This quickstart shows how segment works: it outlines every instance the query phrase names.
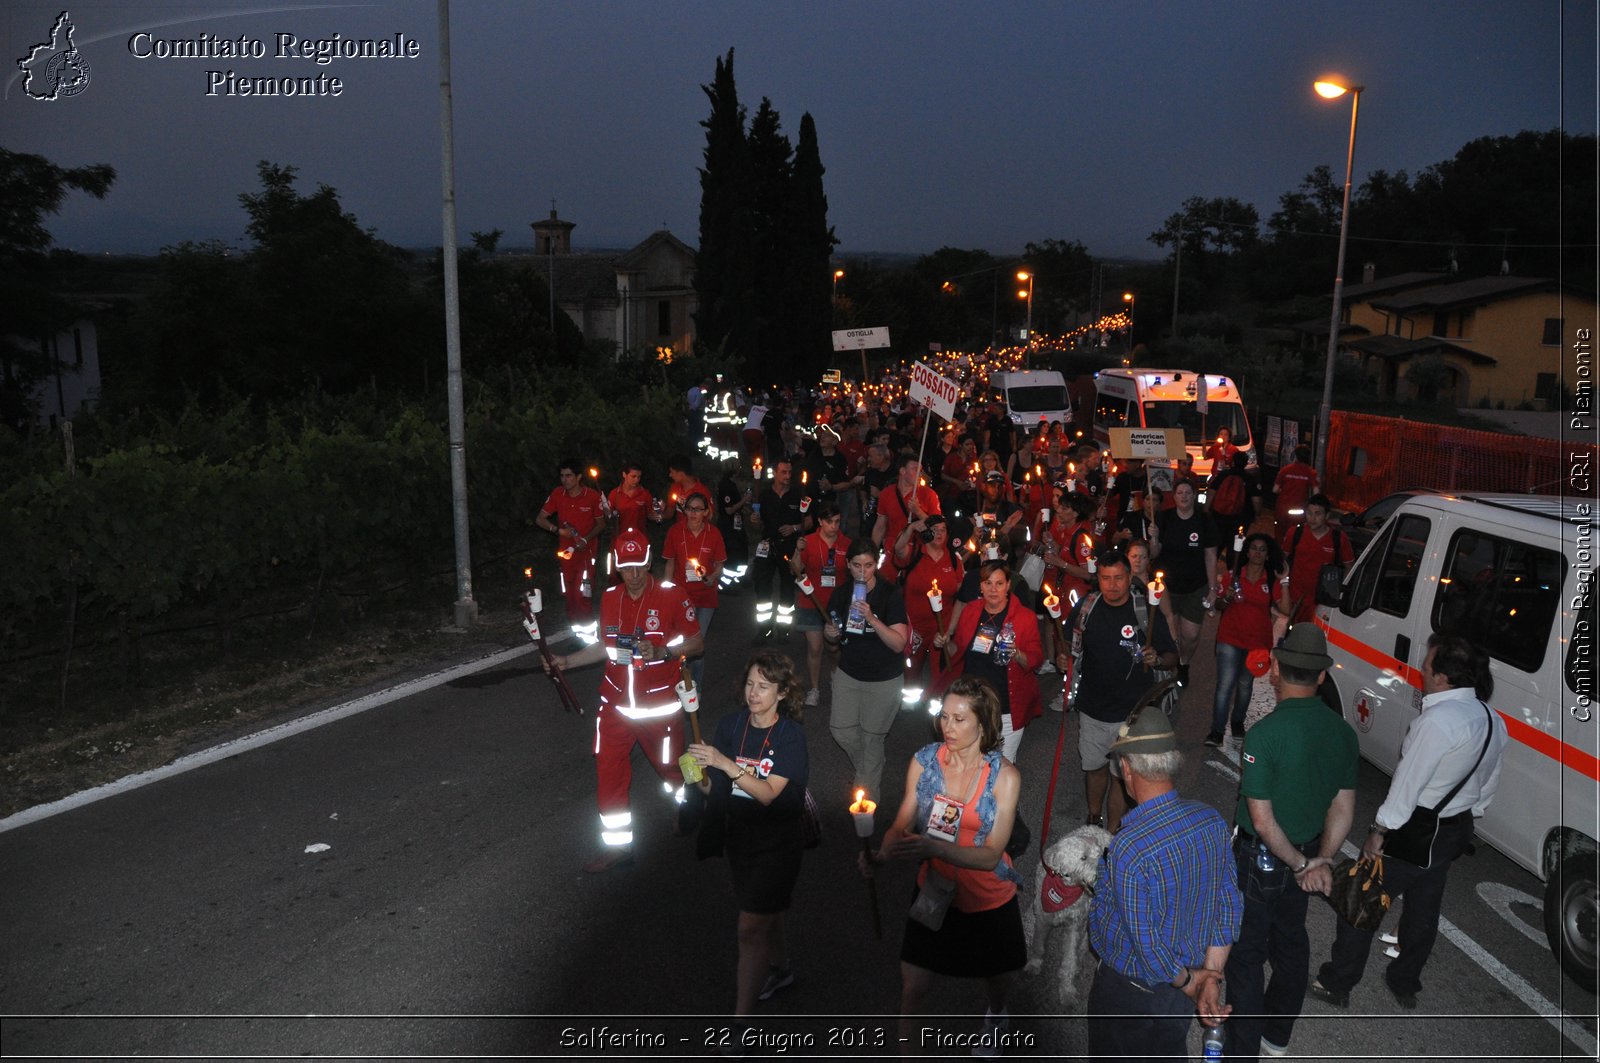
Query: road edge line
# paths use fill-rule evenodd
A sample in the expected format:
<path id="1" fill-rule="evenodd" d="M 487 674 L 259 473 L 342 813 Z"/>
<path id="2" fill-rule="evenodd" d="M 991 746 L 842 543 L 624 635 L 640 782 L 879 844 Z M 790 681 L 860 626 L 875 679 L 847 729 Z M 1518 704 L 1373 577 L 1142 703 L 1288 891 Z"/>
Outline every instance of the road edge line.
<path id="1" fill-rule="evenodd" d="M 251 751 L 316 728 L 445 684 L 456 679 L 509 662 L 534 650 L 530 643 L 440 670 L 308 715 L 183 756 L 163 766 L 137 773 L 43 804 L 24 809 L 0 820 L 0 834 L 169 778 Z"/>

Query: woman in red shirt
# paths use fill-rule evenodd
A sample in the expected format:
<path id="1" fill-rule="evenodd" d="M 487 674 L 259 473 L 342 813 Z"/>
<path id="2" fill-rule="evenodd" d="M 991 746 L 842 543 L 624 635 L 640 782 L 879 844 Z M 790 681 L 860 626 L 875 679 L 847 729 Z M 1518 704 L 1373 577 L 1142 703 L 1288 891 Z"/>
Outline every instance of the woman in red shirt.
<path id="1" fill-rule="evenodd" d="M 935 641 L 936 647 L 947 651 L 949 676 L 969 675 L 988 680 L 1000 695 L 1002 711 L 1002 752 L 1013 764 L 1026 724 L 1043 713 L 1035 669 L 1043 658 L 1038 625 L 1032 609 L 1024 605 L 1012 591 L 1012 576 L 1006 560 L 985 561 L 980 567 L 980 598 L 963 610 L 951 634 Z"/>
<path id="2" fill-rule="evenodd" d="M 910 566 L 904 586 L 905 606 L 913 637 L 908 648 L 903 698 L 910 704 L 922 698 L 938 699 L 949 683 L 942 655 L 932 650 L 941 626 L 948 626 L 964 574 L 960 560 L 949 543 L 949 529 L 943 516 L 935 514 L 910 525 L 921 549 L 917 552 L 904 538 L 897 548 L 896 564 L 900 567 Z M 930 677 L 925 692 L 917 680 L 924 658 L 929 659 Z M 935 614 L 929 594 L 937 580 L 943 610 Z"/>
<path id="3" fill-rule="evenodd" d="M 1230 724 L 1234 737 L 1242 739 L 1253 679 L 1245 664 L 1250 650 L 1272 648 L 1274 589 L 1286 570 L 1281 550 L 1269 535 L 1258 533 L 1249 535 L 1231 573 L 1224 578 L 1215 601 L 1218 608 L 1223 610 L 1216 632 L 1217 686 L 1214 701 L 1212 727 L 1205 744 L 1219 747 Z"/>

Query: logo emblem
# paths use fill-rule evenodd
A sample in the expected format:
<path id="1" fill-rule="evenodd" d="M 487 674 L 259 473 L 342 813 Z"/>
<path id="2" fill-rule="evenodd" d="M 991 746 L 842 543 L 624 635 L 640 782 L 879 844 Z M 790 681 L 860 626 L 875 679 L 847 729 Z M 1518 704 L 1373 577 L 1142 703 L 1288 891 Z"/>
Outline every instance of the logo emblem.
<path id="1" fill-rule="evenodd" d="M 1189 540 L 1191 544 L 1197 544 L 1200 537 L 1198 532 L 1192 531 L 1189 534 Z"/>
<path id="2" fill-rule="evenodd" d="M 1247 763 L 1253 764 L 1257 761 L 1254 756 L 1248 753 L 1242 753 L 1242 759 Z"/>
<path id="3" fill-rule="evenodd" d="M 1136 633 L 1136 628 L 1131 625 L 1124 625 L 1121 630 L 1121 635 L 1123 639 L 1132 639 Z"/>
<path id="4" fill-rule="evenodd" d="M 88 87 L 91 74 L 90 66 L 73 42 L 75 27 L 67 11 L 62 11 L 51 28 L 49 39 L 32 46 L 26 54 L 16 61 L 23 74 L 23 89 L 30 98 L 47 101 L 78 95 Z"/>
<path id="5" fill-rule="evenodd" d="M 1367 697 L 1362 696 L 1358 701 L 1355 707 L 1355 712 L 1359 729 L 1364 733 L 1370 732 L 1373 722 L 1373 712 Z"/>

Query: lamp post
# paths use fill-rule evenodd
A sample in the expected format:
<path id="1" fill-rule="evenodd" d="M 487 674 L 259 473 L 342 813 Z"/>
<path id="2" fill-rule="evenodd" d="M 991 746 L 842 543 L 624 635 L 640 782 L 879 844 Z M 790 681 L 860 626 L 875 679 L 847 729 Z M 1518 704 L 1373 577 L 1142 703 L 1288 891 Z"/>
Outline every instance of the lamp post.
<path id="1" fill-rule="evenodd" d="M 1127 305 L 1129 322 L 1128 327 L 1127 349 L 1124 359 L 1124 366 L 1131 366 L 1131 358 L 1133 346 L 1133 328 L 1135 307 L 1136 303 L 1135 294 L 1131 292 L 1124 292 L 1122 298 Z"/>
<path id="2" fill-rule="evenodd" d="M 1025 365 L 1031 369 L 1031 353 L 1033 337 L 1032 322 L 1032 311 L 1034 287 L 1034 276 L 1030 271 L 1020 270 L 1016 273 L 1017 282 L 1027 282 L 1027 289 L 1018 291 L 1018 298 L 1026 300 L 1027 307 L 1024 333 L 1026 342 L 1025 351 Z"/>
<path id="3" fill-rule="evenodd" d="M 1319 482 L 1325 489 L 1328 439 L 1331 422 L 1331 406 L 1335 364 L 1342 308 L 1343 276 L 1347 242 L 1353 160 L 1360 94 L 1365 87 L 1345 85 L 1342 80 L 1329 77 L 1314 82 L 1314 89 L 1324 99 L 1336 99 L 1348 93 L 1353 97 L 1339 238 L 1322 398 L 1318 413 L 1315 466 Z"/>

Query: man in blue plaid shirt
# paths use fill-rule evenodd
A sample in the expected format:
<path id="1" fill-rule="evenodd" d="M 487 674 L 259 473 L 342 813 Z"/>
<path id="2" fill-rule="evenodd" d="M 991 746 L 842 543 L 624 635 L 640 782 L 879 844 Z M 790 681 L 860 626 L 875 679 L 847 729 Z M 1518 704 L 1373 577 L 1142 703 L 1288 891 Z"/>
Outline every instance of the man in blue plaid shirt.
<path id="1" fill-rule="evenodd" d="M 1221 1003 L 1221 972 L 1241 926 L 1242 905 L 1226 821 L 1213 807 L 1179 797 L 1171 780 L 1181 762 L 1177 739 L 1167 715 L 1156 706 L 1164 690 L 1160 687 L 1148 694 L 1121 729 L 1108 754 L 1121 760 L 1122 775 L 1137 805 L 1127 815 L 1102 860 L 1089 916 L 1090 941 L 1101 961 L 1089 997 L 1088 1048 L 1089 1058 L 1186 1058 L 1188 1028 L 1195 1013 L 1209 1027 L 1224 1021 L 1231 1008 Z"/>

